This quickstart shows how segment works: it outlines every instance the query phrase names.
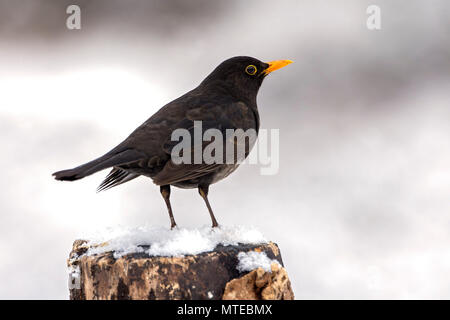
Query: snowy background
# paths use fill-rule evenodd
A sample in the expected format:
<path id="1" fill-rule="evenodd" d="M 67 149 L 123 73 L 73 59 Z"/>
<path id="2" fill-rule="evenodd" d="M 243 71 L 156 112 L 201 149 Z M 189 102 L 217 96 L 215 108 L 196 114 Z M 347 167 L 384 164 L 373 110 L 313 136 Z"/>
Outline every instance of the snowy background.
<path id="1" fill-rule="evenodd" d="M 268 238 L 279 244 L 297 299 L 342 298 L 450 298 L 450 5 L 447 0 L 415 1 L 260 1 L 168 1 L 106 0 L 86 1 L 36 0 L 18 1 L 0 0 L 0 134 L 2 178 L 0 182 L 0 299 L 68 299 L 66 261 L 74 238 L 110 226 L 169 226 L 166 209 L 157 187 L 145 177 L 97 195 L 95 189 L 106 173 L 98 174 L 76 183 L 63 183 L 52 180 L 50 173 L 83 163 L 111 149 L 161 106 L 196 86 L 221 60 L 237 55 L 250 55 L 263 60 L 290 59 L 296 62 L 266 78 L 258 98 L 262 128 L 280 128 L 281 149 L 279 174 L 272 176 L 260 176 L 258 166 L 242 166 L 229 178 L 211 187 L 210 200 L 220 224 L 254 225 Z M 188 227 L 209 225 L 209 215 L 196 191 L 173 189 L 172 202 L 178 225 Z M 65 29 L 66 6 L 75 3 L 82 7 L 82 30 L 72 31 Z M 366 8 L 370 3 L 381 6 L 382 31 L 369 31 L 366 27 Z"/>

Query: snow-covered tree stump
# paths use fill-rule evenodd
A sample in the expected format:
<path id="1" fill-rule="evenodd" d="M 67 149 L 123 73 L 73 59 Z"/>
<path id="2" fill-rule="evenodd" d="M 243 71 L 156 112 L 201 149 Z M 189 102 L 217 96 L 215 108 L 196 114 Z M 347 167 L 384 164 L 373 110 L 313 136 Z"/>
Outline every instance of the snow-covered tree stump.
<path id="1" fill-rule="evenodd" d="M 274 243 L 244 244 L 240 243 L 229 245 L 219 243 L 211 250 L 195 254 L 186 254 L 182 255 L 178 252 L 171 256 L 153 255 L 154 245 L 138 245 L 131 250 L 117 250 L 123 247 L 123 239 L 114 244 L 114 240 L 101 243 L 94 243 L 83 240 L 75 240 L 68 262 L 70 298 L 74 300 L 111 299 L 225 299 L 293 299 L 293 294 L 288 276 L 284 267 L 278 246 Z M 177 247 L 171 242 L 168 246 Z M 125 246 L 129 249 L 129 243 Z"/>

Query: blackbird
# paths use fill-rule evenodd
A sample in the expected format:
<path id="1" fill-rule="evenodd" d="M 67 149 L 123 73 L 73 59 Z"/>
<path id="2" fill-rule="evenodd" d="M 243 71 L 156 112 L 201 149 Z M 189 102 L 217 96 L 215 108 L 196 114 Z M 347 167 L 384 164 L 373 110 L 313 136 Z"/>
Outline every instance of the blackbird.
<path id="1" fill-rule="evenodd" d="M 265 77 L 271 72 L 290 64 L 291 60 L 279 60 L 265 63 L 251 57 L 239 56 L 224 61 L 217 67 L 194 89 L 165 105 L 127 137 L 124 141 L 103 156 L 75 168 L 52 173 L 56 180 L 72 181 L 80 179 L 107 168 L 113 168 L 98 188 L 98 191 L 106 190 L 132 180 L 142 175 L 151 178 L 155 184 L 160 186 L 160 191 L 166 203 L 172 228 L 176 226 L 169 198 L 171 185 L 182 188 L 197 188 L 207 207 L 212 221 L 212 228 L 218 225 L 207 197 L 210 184 L 214 183 L 226 177 L 237 168 L 240 162 L 234 157 L 234 162 L 206 163 L 203 159 L 198 163 L 175 162 L 172 152 L 177 142 L 171 138 L 175 129 L 184 129 L 192 133 L 200 120 L 203 130 L 215 129 L 222 133 L 229 129 L 255 130 L 257 135 L 260 123 L 256 99 L 258 91 Z M 244 158 L 253 146 L 246 142 Z M 187 153 L 192 152 L 196 146 L 190 143 Z M 200 146 L 202 151 L 208 144 L 202 141 Z"/>

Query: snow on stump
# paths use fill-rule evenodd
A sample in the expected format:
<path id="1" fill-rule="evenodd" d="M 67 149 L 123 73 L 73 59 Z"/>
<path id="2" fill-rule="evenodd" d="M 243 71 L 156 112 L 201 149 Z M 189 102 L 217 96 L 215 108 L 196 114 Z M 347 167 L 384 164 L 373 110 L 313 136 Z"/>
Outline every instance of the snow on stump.
<path id="1" fill-rule="evenodd" d="M 279 248 L 275 243 L 266 241 L 258 231 L 241 227 L 221 227 L 220 228 L 186 229 L 167 230 L 159 228 L 144 228 L 122 231 L 115 235 L 90 240 L 75 240 L 68 262 L 70 298 L 74 300 L 111 299 L 153 300 L 158 299 L 229 299 L 259 300 L 290 299 L 294 298 L 289 279 L 284 268 Z"/>

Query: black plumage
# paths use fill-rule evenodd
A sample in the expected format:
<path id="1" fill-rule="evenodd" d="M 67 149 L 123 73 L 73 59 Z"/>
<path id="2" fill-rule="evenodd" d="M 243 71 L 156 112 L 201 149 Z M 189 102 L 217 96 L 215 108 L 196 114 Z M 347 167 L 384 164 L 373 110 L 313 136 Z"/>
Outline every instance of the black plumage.
<path id="1" fill-rule="evenodd" d="M 214 227 L 218 225 L 213 213 L 207 197 L 209 185 L 226 177 L 238 167 L 239 163 L 205 163 L 191 164 L 187 163 L 175 164 L 171 157 L 172 148 L 179 142 L 171 140 L 172 131 L 181 128 L 193 133 L 195 121 L 202 121 L 202 133 L 209 129 L 216 129 L 223 133 L 228 129 L 253 129 L 258 132 L 260 123 L 256 100 L 257 94 L 263 80 L 267 74 L 290 63 L 289 59 L 264 63 L 254 58 L 241 56 L 232 58 L 223 62 L 194 89 L 164 106 L 140 126 L 120 144 L 104 155 L 92 161 L 72 169 L 60 171 L 53 174 L 55 179 L 71 181 L 80 179 L 107 168 L 113 168 L 97 190 L 105 190 L 129 181 L 141 175 L 149 177 L 159 186 L 168 208 L 172 228 L 176 225 L 169 200 L 170 192 L 170 185 L 183 188 L 198 188 L 209 210 Z M 248 142 L 245 146 L 245 157 L 249 153 L 252 145 Z M 209 143 L 203 143 L 202 150 Z"/>

